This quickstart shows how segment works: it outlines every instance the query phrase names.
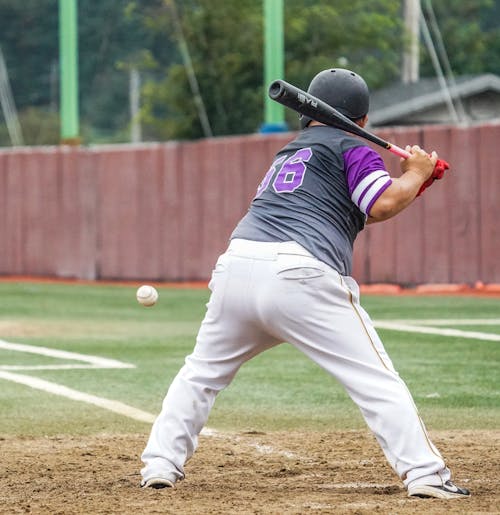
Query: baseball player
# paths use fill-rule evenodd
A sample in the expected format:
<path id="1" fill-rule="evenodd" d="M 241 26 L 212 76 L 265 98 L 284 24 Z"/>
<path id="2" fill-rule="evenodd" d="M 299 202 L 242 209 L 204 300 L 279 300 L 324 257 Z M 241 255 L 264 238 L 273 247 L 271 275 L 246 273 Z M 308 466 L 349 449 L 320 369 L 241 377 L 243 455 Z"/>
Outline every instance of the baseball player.
<path id="1" fill-rule="evenodd" d="M 229 384 L 242 364 L 258 354 L 285 341 L 292 344 L 338 380 L 359 408 L 366 422 L 376 437 L 389 463 L 404 483 L 410 496 L 451 499 L 469 497 L 469 491 L 452 483 L 445 461 L 430 439 L 407 387 L 394 368 L 368 315 L 360 305 L 358 285 L 351 276 L 353 242 L 364 225 L 389 219 L 407 207 L 432 179 L 437 158 L 435 151 L 429 155 L 417 146 L 407 147 L 411 157 L 401 161 L 401 175 L 396 178 L 389 174 L 380 155 L 361 140 L 333 127 L 302 117 L 299 135 L 278 152 L 259 186 L 249 209 L 232 233 L 228 249 L 218 259 L 209 285 L 211 297 L 192 352 L 170 386 L 143 453 L 142 486 L 156 488 L 172 487 L 185 476 L 184 465 L 196 449 L 198 436 L 207 420 L 217 394 Z M 308 91 L 363 127 L 367 122 L 369 94 L 366 82 L 358 75 L 344 68 L 321 71 L 311 82 Z"/>

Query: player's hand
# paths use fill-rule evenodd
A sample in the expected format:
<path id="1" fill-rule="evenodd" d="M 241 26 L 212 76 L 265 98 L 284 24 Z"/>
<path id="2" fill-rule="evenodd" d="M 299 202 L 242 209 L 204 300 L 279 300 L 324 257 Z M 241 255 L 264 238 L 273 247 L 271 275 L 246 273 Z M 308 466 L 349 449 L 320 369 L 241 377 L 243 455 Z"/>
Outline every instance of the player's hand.
<path id="1" fill-rule="evenodd" d="M 423 192 L 426 189 L 434 183 L 434 181 L 441 179 L 446 171 L 450 168 L 449 164 L 445 161 L 441 159 L 438 159 L 432 174 L 430 178 L 425 181 L 421 186 L 416 196 L 420 196 Z"/>
<path id="2" fill-rule="evenodd" d="M 428 153 L 417 145 L 407 146 L 406 150 L 410 153 L 410 157 L 401 160 L 400 164 L 402 173 L 405 173 L 411 170 L 413 172 L 419 175 L 423 183 L 430 178 L 433 173 L 438 157 L 437 153 L 434 150 L 430 155 Z"/>

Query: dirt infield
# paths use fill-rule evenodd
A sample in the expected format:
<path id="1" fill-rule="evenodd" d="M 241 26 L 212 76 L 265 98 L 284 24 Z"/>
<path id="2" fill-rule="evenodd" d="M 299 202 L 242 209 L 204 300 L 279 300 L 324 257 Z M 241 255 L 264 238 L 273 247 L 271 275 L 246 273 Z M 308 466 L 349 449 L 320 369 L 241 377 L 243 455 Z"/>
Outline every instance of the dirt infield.
<path id="1" fill-rule="evenodd" d="M 143 490 L 139 488 L 140 455 L 147 435 L 105 435 L 86 437 L 20 438 L 12 437 L 0 439 L 0 455 L 2 466 L 0 481 L 0 514 L 34 513 L 55 515 L 80 514 L 292 514 L 313 513 L 350 514 L 395 513 L 399 514 L 486 513 L 500 513 L 500 431 L 464 431 L 434 432 L 431 436 L 446 457 L 458 483 L 471 489 L 473 494 L 470 499 L 454 501 L 408 498 L 399 481 L 387 464 L 373 437 L 366 431 L 327 432 L 229 433 L 201 437 L 198 451 L 186 467 L 187 477 L 173 490 Z"/>

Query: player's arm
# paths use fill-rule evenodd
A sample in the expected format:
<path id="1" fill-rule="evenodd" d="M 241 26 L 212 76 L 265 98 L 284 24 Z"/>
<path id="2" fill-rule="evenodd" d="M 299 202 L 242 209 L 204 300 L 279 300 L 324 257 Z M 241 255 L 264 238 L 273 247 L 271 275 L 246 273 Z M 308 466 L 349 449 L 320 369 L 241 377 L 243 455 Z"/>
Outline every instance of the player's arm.
<path id="1" fill-rule="evenodd" d="M 391 184 L 383 191 L 370 208 L 368 213 L 367 223 L 371 223 L 383 221 L 393 217 L 407 207 L 415 198 L 422 184 L 432 175 L 436 162 L 438 158 L 436 153 L 428 154 L 418 146 L 414 146 L 405 148 L 412 154 L 409 158 L 401 160 L 401 169 L 402 175 L 397 178 L 392 178 Z"/>

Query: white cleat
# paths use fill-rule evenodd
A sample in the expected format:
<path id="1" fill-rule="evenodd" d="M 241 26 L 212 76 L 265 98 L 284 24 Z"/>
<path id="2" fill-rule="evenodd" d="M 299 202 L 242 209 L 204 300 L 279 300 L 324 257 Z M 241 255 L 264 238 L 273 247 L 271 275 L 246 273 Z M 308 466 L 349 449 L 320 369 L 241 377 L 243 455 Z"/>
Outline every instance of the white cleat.
<path id="1" fill-rule="evenodd" d="M 408 496 L 410 496 L 425 498 L 454 499 L 471 497 L 469 490 L 457 486 L 448 480 L 442 485 L 416 485 L 408 488 Z"/>

